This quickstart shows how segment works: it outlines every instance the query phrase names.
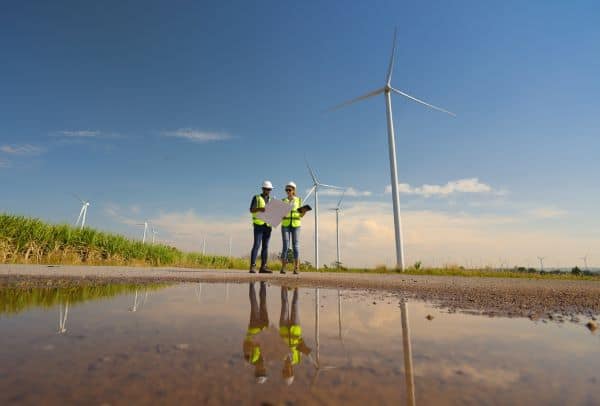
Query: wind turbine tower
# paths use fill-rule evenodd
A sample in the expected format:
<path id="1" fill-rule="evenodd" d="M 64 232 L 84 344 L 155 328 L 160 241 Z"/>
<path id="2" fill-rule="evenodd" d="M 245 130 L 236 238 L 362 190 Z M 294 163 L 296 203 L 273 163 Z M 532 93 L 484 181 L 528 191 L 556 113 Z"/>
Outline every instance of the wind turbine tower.
<path id="1" fill-rule="evenodd" d="M 319 249 L 318 244 L 319 238 L 318 197 L 318 192 L 320 187 L 332 189 L 343 190 L 345 189 L 339 187 L 321 183 L 316 176 L 314 172 L 308 163 L 307 164 L 308 169 L 313 182 L 313 186 L 311 188 L 303 201 L 307 201 L 307 200 L 314 191 L 314 196 L 315 206 L 314 210 L 315 226 L 314 230 L 315 260 L 315 268 L 319 270 Z"/>
<path id="2" fill-rule="evenodd" d="M 394 65 L 396 46 L 396 31 L 394 31 L 393 46 L 384 87 L 375 90 L 368 93 L 335 106 L 333 110 L 343 107 L 350 104 L 383 94 L 385 95 L 389 154 L 390 171 L 394 219 L 395 238 L 396 248 L 396 265 L 398 269 L 403 270 L 405 265 L 400 212 L 400 207 L 395 140 L 392 110 L 391 97 L 392 93 L 395 93 L 432 109 L 454 116 L 455 114 L 444 109 L 434 106 L 395 88 L 391 84 L 392 76 Z"/>
<path id="3" fill-rule="evenodd" d="M 335 211 L 336 219 L 336 264 L 338 268 L 341 266 L 340 245 L 339 222 L 339 214 L 341 209 L 341 205 L 345 192 L 344 190 L 335 208 L 331 209 L 329 209 Z"/>
<path id="4" fill-rule="evenodd" d="M 158 233 L 158 232 L 154 227 L 154 225 L 152 225 L 152 244 L 155 244 L 155 240 L 156 236 Z"/>

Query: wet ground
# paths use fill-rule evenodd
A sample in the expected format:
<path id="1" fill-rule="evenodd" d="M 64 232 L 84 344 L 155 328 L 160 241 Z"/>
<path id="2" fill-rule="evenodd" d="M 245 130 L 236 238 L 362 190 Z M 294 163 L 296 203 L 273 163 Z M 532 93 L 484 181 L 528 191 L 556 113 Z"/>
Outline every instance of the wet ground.
<path id="1" fill-rule="evenodd" d="M 527 318 L 490 317 L 443 309 L 433 303 L 412 299 L 406 302 L 397 294 L 377 291 L 304 288 L 284 288 L 264 282 L 242 283 L 219 283 L 70 285 L 0 289 L 0 404 L 366 404 L 600 404 L 600 335 L 584 326 L 586 320 L 531 320 Z"/>
<path id="2" fill-rule="evenodd" d="M 248 271 L 174 268 L 86 266 L 68 266 L 18 265 L 0 265 L 0 287 L 16 282 L 31 283 L 68 280 L 103 283 L 107 281 L 118 283 L 164 282 L 208 282 L 239 283 L 259 280 L 294 286 L 351 289 L 374 289 L 394 292 L 407 298 L 431 302 L 450 309 L 465 309 L 483 314 L 496 316 L 527 317 L 534 319 L 549 319 L 560 317 L 569 320 L 578 314 L 588 318 L 600 316 L 600 280 L 574 280 L 472 277 L 420 275 L 413 275 L 391 272 L 383 274 L 355 273 L 307 272 L 300 275 L 260 274 L 249 274 Z"/>

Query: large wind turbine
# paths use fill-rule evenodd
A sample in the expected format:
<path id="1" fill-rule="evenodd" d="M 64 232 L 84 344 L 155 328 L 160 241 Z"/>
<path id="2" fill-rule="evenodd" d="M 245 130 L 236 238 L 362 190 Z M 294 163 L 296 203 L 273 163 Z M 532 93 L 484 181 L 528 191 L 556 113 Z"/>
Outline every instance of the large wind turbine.
<path id="1" fill-rule="evenodd" d="M 404 269 L 404 257 L 400 211 L 400 205 L 398 185 L 397 165 L 394 130 L 392 113 L 391 96 L 392 92 L 433 109 L 454 116 L 455 114 L 444 109 L 434 106 L 395 88 L 391 84 L 396 48 L 396 30 L 394 33 L 392 52 L 388 68 L 385 86 L 373 91 L 335 106 L 333 110 L 343 107 L 350 104 L 382 94 L 384 94 L 386 103 L 387 126 L 391 182 L 394 217 L 395 238 L 396 246 L 396 259 L 397 267 L 402 270 Z"/>
<path id="2" fill-rule="evenodd" d="M 338 268 L 341 266 L 340 245 L 339 222 L 339 214 L 341 209 L 341 205 L 345 192 L 344 190 L 335 208 L 331 209 L 329 209 L 335 211 L 336 219 L 336 264 Z"/>
<path id="3" fill-rule="evenodd" d="M 318 230 L 318 192 L 320 187 L 341 190 L 345 190 L 339 187 L 320 183 L 310 165 L 307 163 L 308 169 L 313 182 L 313 186 L 311 188 L 303 201 L 307 201 L 307 200 L 314 191 L 315 209 L 314 207 L 315 229 L 314 233 L 315 253 L 315 268 L 319 270 L 319 254 L 318 243 L 319 237 Z"/>
<path id="4" fill-rule="evenodd" d="M 81 201 L 82 204 L 80 212 L 76 222 L 75 221 L 75 226 L 77 226 L 80 222 L 80 229 L 84 229 L 87 213 L 88 207 L 90 206 L 90 202 L 82 199 L 79 196 L 75 195 L 76 198 Z"/>

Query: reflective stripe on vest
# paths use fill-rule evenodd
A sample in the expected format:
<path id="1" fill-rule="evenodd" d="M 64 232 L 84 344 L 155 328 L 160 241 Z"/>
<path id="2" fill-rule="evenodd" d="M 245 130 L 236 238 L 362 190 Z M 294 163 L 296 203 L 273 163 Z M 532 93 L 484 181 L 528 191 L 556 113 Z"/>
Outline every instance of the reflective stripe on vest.
<path id="1" fill-rule="evenodd" d="M 255 196 L 256 200 L 256 208 L 264 208 L 266 205 L 265 201 L 262 195 L 257 195 Z M 264 221 L 257 217 L 258 212 L 254 213 L 252 213 L 253 224 L 259 225 L 263 225 L 267 224 Z"/>
<path id="2" fill-rule="evenodd" d="M 301 217 L 299 211 L 298 213 L 298 208 L 300 208 L 302 203 L 300 197 L 295 196 L 293 199 L 293 204 L 292 209 L 288 216 L 284 217 L 282 223 L 281 223 L 283 227 L 289 227 L 290 225 L 295 228 L 300 227 L 301 223 Z M 287 197 L 281 200 L 286 203 L 290 203 L 290 201 Z"/>

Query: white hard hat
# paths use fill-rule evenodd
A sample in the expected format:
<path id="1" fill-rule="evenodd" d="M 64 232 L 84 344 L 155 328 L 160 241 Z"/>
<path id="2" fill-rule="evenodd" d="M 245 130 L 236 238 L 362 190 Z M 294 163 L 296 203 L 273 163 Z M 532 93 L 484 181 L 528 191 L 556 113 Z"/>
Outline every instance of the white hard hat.
<path id="1" fill-rule="evenodd" d="M 294 187 L 292 188 L 296 189 L 296 185 L 293 181 L 289 181 L 286 185 L 286 187 L 289 186 Z"/>
<path id="2" fill-rule="evenodd" d="M 291 377 L 284 378 L 284 381 L 288 386 L 292 384 L 294 380 L 294 376 L 289 376 Z"/>
<path id="3" fill-rule="evenodd" d="M 267 376 L 258 376 L 260 377 L 256 377 L 256 383 L 260 384 L 264 384 L 268 379 Z"/>
<path id="4" fill-rule="evenodd" d="M 269 189 L 273 189 L 272 183 L 270 181 L 266 180 L 265 180 L 262 185 L 262 188 Z"/>

